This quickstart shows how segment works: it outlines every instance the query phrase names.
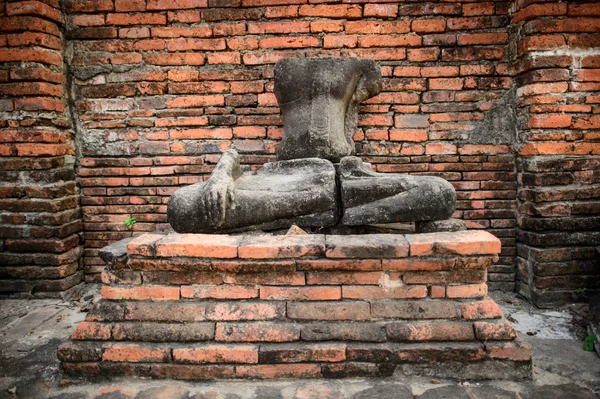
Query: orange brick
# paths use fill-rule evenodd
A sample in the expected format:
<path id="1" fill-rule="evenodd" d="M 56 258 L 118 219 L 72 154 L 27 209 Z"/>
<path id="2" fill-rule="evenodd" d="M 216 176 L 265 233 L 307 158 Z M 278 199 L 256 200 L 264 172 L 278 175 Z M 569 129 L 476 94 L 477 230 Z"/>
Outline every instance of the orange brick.
<path id="1" fill-rule="evenodd" d="M 502 317 L 502 312 L 498 305 L 491 299 L 487 299 L 479 302 L 465 303 L 460 305 L 460 309 L 462 318 L 469 320 L 474 320 L 494 318 L 498 318 Z"/>
<path id="2" fill-rule="evenodd" d="M 446 296 L 449 298 L 482 298 L 486 296 L 488 292 L 487 284 L 483 283 L 483 284 L 462 285 L 450 286 L 446 286 Z"/>
<path id="3" fill-rule="evenodd" d="M 423 20 L 416 20 L 412 21 L 411 28 L 412 32 L 423 33 L 444 32 L 446 29 L 446 21 L 443 19 L 427 19 Z"/>
<path id="4" fill-rule="evenodd" d="M 94 322 L 82 321 L 77 327 L 70 337 L 74 340 L 109 340 L 111 337 L 111 331 L 112 325 L 108 324 Z"/>
<path id="5" fill-rule="evenodd" d="M 421 256 L 437 254 L 455 254 L 466 255 L 489 254 L 495 254 L 500 252 L 500 241 L 494 236 L 489 233 L 482 231 L 472 231 L 432 233 L 413 235 L 405 235 L 410 244 L 410 256 Z"/>
<path id="6" fill-rule="evenodd" d="M 329 33 L 336 32 L 340 32 L 344 30 L 344 21 L 337 21 L 325 20 L 323 21 L 312 21 L 310 25 L 310 29 L 312 33 L 316 33 L 329 32 Z"/>
<path id="7" fill-rule="evenodd" d="M 514 340 L 517 336 L 517 335 L 512 325 L 508 321 L 504 320 L 498 323 L 486 322 L 474 322 L 475 333 L 478 340 L 486 341 L 489 340 Z"/>
<path id="8" fill-rule="evenodd" d="M 428 140 L 428 134 L 426 130 L 397 130 L 393 129 L 389 131 L 389 138 L 391 141 L 414 142 L 423 142 Z"/>
<path id="9" fill-rule="evenodd" d="M 220 52 L 218 53 L 212 53 L 208 55 L 208 64 L 241 64 L 241 57 L 240 53 L 236 52 Z"/>
<path id="10" fill-rule="evenodd" d="M 238 249 L 241 239 L 240 237 L 224 235 L 208 234 L 171 234 L 156 243 L 156 256 L 163 257 L 198 257 L 221 258 L 233 258 L 237 257 Z"/>
<path id="11" fill-rule="evenodd" d="M 190 363 L 194 364 L 211 363 L 227 363 L 250 364 L 258 363 L 258 346 L 254 345 L 218 345 L 211 344 L 207 345 L 203 345 L 192 348 L 173 348 L 173 361 L 180 363 Z"/>
<path id="12" fill-rule="evenodd" d="M 168 362 L 170 359 L 170 348 L 162 348 L 150 345 L 128 344 L 122 344 L 118 343 L 109 345 L 103 348 L 102 361 L 123 362 Z"/>
<path id="13" fill-rule="evenodd" d="M 156 234 L 148 233 L 137 237 L 131 241 L 127 245 L 127 253 L 130 255 L 137 255 L 142 256 L 153 257 L 155 252 L 154 250 L 154 246 L 157 241 L 165 237 L 165 235 L 161 234 Z"/>
<path id="14" fill-rule="evenodd" d="M 341 287 L 260 287 L 260 298 L 267 300 L 288 300 L 292 301 L 315 300 L 337 300 L 341 299 Z"/>
<path id="15" fill-rule="evenodd" d="M 453 154 L 457 154 L 457 149 L 456 145 L 448 143 L 427 143 L 426 146 L 426 150 L 425 150 L 427 155 Z"/>
<path id="16" fill-rule="evenodd" d="M 341 4 L 333 5 L 318 4 L 320 5 L 301 5 L 299 9 L 299 17 L 316 17 L 337 18 L 354 19 L 362 17 L 362 7 L 358 5 Z"/>
<path id="17" fill-rule="evenodd" d="M 365 4 L 363 12 L 364 17 L 390 18 L 395 18 L 398 13 L 398 4 Z"/>
<path id="18" fill-rule="evenodd" d="M 493 342 L 486 342 L 486 350 L 491 358 L 500 359 L 505 359 L 515 361 L 529 361 L 532 357 L 531 345 L 523 341 L 517 339 L 512 342 L 495 343 Z"/>
<path id="19" fill-rule="evenodd" d="M 341 48 L 343 47 L 352 48 L 357 46 L 358 39 L 357 36 L 349 35 L 338 35 L 334 36 L 325 36 L 323 39 L 323 48 Z"/>
<path id="20" fill-rule="evenodd" d="M 431 294 L 431 298 L 445 298 L 446 294 L 446 287 L 442 286 L 432 286 L 430 296 Z"/>
<path id="21" fill-rule="evenodd" d="M 532 115 L 529 120 L 529 128 L 567 128 L 571 125 L 572 119 L 571 115 L 561 114 L 545 114 L 541 115 Z"/>

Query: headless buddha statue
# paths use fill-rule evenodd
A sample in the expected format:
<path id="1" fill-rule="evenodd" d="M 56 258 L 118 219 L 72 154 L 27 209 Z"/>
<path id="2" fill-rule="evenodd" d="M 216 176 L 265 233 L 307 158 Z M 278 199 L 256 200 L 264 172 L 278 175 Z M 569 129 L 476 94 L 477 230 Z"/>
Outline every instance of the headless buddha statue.
<path id="1" fill-rule="evenodd" d="M 453 187 L 445 180 L 435 177 L 375 173 L 354 154 L 355 146 L 352 138 L 357 126 L 358 106 L 361 102 L 378 94 L 381 90 L 381 70 L 372 59 L 332 58 L 288 58 L 279 60 L 275 67 L 275 82 L 274 91 L 284 119 L 284 135 L 277 155 L 279 161 L 265 164 L 259 171 L 242 173 L 237 152 L 232 149 L 226 151 L 208 180 L 177 190 L 168 201 L 168 221 L 178 233 L 230 232 L 253 229 L 265 230 L 289 227 L 293 224 L 308 227 L 329 227 L 337 224 L 352 225 L 443 220 L 450 217 L 456 207 L 456 195 Z"/>

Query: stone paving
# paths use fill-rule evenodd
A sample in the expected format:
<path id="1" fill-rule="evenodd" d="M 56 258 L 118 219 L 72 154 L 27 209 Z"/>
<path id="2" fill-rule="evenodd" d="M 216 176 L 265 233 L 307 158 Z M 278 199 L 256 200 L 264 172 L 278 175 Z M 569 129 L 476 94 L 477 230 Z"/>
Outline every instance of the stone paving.
<path id="1" fill-rule="evenodd" d="M 494 299 L 502 306 L 504 313 L 523 337 L 533 346 L 535 376 L 532 382 L 521 382 L 501 380 L 483 381 L 466 381 L 397 375 L 383 379 L 245 381 L 194 383 L 132 379 L 65 386 L 61 386 L 56 349 L 59 344 L 68 338 L 75 327 L 86 315 L 81 310 L 98 295 L 90 288 L 79 301 L 63 302 L 56 300 L 0 300 L 0 399 L 28 398 L 69 399 L 99 398 L 106 399 L 132 398 L 137 399 L 178 399 L 182 398 L 213 399 L 346 398 L 351 399 L 386 398 L 451 399 L 513 399 L 600 398 L 600 360 L 595 352 L 582 351 L 581 333 L 578 338 L 573 323 L 573 310 L 544 311 L 535 309 L 511 295 L 494 293 Z"/>

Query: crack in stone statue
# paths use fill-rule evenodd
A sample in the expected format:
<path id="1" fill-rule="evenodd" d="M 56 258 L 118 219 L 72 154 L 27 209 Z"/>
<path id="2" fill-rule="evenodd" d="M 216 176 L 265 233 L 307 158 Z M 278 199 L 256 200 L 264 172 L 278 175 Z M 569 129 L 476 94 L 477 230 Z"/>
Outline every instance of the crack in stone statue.
<path id="1" fill-rule="evenodd" d="M 274 91 L 284 117 L 284 135 L 278 153 L 278 161 L 266 164 L 259 171 L 242 173 L 237 152 L 232 149 L 225 152 L 208 181 L 181 188 L 171 196 L 168 206 L 168 220 L 176 232 L 185 233 L 228 232 L 252 229 L 270 229 L 285 228 L 294 224 L 307 227 L 329 227 L 337 224 L 356 225 L 402 222 L 422 222 L 448 219 L 456 208 L 456 194 L 451 184 L 441 178 L 377 173 L 372 171 L 369 165 L 353 155 L 355 147 L 352 137 L 357 127 L 358 107 L 361 102 L 378 94 L 381 90 L 381 74 L 379 66 L 371 59 L 329 57 L 331 58 L 288 58 L 279 60 L 275 67 L 275 84 Z"/>

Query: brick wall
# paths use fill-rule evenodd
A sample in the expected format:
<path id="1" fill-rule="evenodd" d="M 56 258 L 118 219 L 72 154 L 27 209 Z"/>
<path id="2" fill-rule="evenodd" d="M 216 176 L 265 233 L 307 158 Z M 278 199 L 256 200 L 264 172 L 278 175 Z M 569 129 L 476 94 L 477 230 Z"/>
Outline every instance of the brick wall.
<path id="1" fill-rule="evenodd" d="M 74 140 L 66 98 L 62 33 L 64 17 L 58 6 L 58 0 L 6 2 L 0 3 L 0 159 L 0 295 L 33 293 L 39 296 L 59 296 L 81 282 L 83 272 L 80 260 L 83 250 L 81 236 L 82 224 L 79 205 L 79 193 L 75 181 L 75 157 Z"/>
<path id="2" fill-rule="evenodd" d="M 574 140 L 594 145 L 594 83 L 575 80 L 594 79 L 594 71 L 579 74 L 582 51 L 593 52 L 598 45 L 596 4 L 579 2 L 568 3 L 517 1 L 400 2 L 277 0 L 67 0 L 62 4 L 66 17 L 65 41 L 73 121 L 78 153 L 78 170 L 85 237 L 84 267 L 87 281 L 97 281 L 103 264 L 97 255 L 98 249 L 121 238 L 167 226 L 165 212 L 168 198 L 177 188 L 207 178 L 223 150 L 235 144 L 247 169 L 274 159 L 283 126 L 273 93 L 273 65 L 278 58 L 335 55 L 373 58 L 383 67 L 383 92 L 363 105 L 356 137 L 358 154 L 373 164 L 378 171 L 436 175 L 446 178 L 456 187 L 459 200 L 456 216 L 466 220 L 470 228 L 486 229 L 502 239 L 503 249 L 499 262 L 489 270 L 490 288 L 514 289 L 517 223 L 517 186 L 521 183 L 519 215 L 523 254 L 517 259 L 533 268 L 538 249 L 549 244 L 530 241 L 543 219 L 524 210 L 534 203 L 527 194 L 549 184 L 542 168 L 565 169 L 566 157 L 556 165 L 539 166 L 537 152 L 542 130 L 548 127 L 552 133 L 565 132 L 564 118 L 572 116 L 573 132 L 588 135 Z M 537 80 L 546 88 L 548 79 L 570 88 L 561 100 L 567 108 L 551 109 L 553 90 L 546 102 L 534 103 Z M 569 8 L 590 14 L 587 22 L 560 25 L 544 14 Z M 552 49 L 576 53 L 567 66 L 538 64 L 540 52 Z M 574 163 L 570 176 L 586 184 L 587 189 L 594 189 L 593 155 L 588 163 Z M 588 228 L 586 247 L 571 256 L 589 258 L 591 245 L 600 241 Z M 587 125 L 577 121 L 584 116 L 570 112 L 585 112 L 592 118 Z M 566 281 L 546 280 L 546 285 L 566 287 Z M 128 216 L 138 221 L 130 230 L 124 223 Z M 568 30 L 590 31 L 585 35 L 562 34 Z M 591 275 L 580 268 L 567 273 L 573 275 Z M 524 273 L 523 287 L 534 286 Z M 547 24 L 538 35 L 534 23 Z M 568 107 L 587 104 L 587 112 Z M 571 86 L 587 86 L 585 93 Z M 600 195 L 588 194 L 593 203 Z M 517 182 L 517 157 L 521 178 Z M 576 135 L 564 135 L 565 143 Z"/>
<path id="3" fill-rule="evenodd" d="M 518 179 L 520 184 L 519 196 L 518 290 L 539 306 L 548 307 L 576 299 L 575 290 L 586 288 L 591 292 L 600 289 L 600 275 L 595 258 L 595 248 L 600 242 L 600 98 L 600 3 L 571 2 L 535 4 L 531 1 L 519 1 L 512 21 L 520 30 L 518 45 L 519 58 L 516 67 L 520 86 L 517 92 L 519 139 Z"/>

